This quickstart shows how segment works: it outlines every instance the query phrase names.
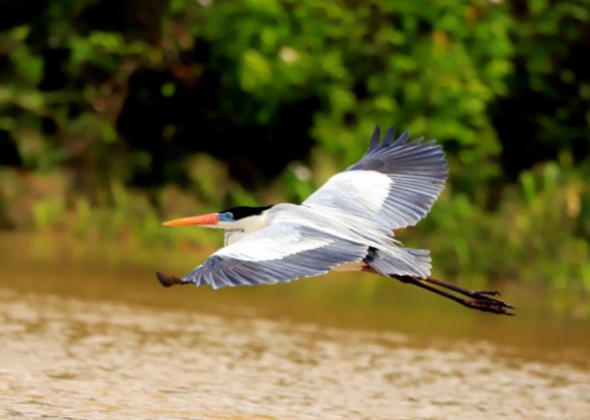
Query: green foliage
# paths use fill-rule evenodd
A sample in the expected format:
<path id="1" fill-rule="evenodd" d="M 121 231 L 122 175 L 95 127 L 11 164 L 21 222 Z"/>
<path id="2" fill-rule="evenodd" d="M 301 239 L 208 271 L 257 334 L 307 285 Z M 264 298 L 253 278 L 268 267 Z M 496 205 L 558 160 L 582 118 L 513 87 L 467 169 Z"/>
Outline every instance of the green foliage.
<path id="1" fill-rule="evenodd" d="M 581 138 L 588 142 L 588 126 L 590 122 L 590 76 L 587 70 L 588 36 L 590 24 L 590 0 L 555 1 L 543 0 L 528 1 L 528 14 L 519 16 L 519 24 L 512 29 L 517 57 L 528 77 L 527 88 L 536 93 L 538 98 L 548 101 L 551 105 L 548 111 L 531 115 L 537 127 L 536 140 L 541 147 L 559 149 L 574 145 Z M 515 89 L 522 89 L 514 78 L 510 78 L 509 82 Z"/>
<path id="2" fill-rule="evenodd" d="M 452 140 L 460 144 L 460 170 L 454 174 L 462 181 L 462 189 L 474 194 L 482 182 L 498 174 L 499 169 L 493 158 L 500 149 L 494 130 L 485 114 L 486 108 L 494 98 L 506 92 L 506 77 L 512 69 L 513 46 L 509 37 L 511 19 L 507 8 L 488 2 L 429 2 L 427 8 L 423 2 L 391 2 L 369 1 L 354 4 L 339 2 L 296 1 L 272 2 L 233 1 L 220 3 L 203 10 L 202 22 L 191 27 L 191 34 L 212 40 L 219 63 L 231 62 L 225 81 L 265 100 L 257 116 L 263 124 L 279 101 L 289 101 L 305 95 L 319 96 L 325 106 L 315 117 L 312 134 L 326 150 L 350 164 L 363 153 L 365 145 L 359 138 L 366 138 L 376 124 L 385 122 L 444 141 Z M 354 124 L 342 124 L 350 117 L 354 119 Z"/>

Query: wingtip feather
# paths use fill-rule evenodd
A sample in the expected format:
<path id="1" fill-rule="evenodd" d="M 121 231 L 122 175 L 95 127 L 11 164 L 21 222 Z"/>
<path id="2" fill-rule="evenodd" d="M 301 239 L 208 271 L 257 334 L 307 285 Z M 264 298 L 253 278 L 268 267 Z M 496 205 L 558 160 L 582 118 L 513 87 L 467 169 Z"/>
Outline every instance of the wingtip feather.
<path id="1" fill-rule="evenodd" d="M 394 126 L 391 126 L 386 133 L 382 144 L 383 147 L 386 147 L 392 144 L 393 141 L 395 136 L 395 131 L 396 131 Z"/>
<path id="2" fill-rule="evenodd" d="M 183 284 L 183 280 L 173 275 L 168 275 L 164 273 L 160 272 L 156 272 L 156 276 L 160 282 L 162 286 L 168 288 L 175 285 L 182 284 Z"/>
<path id="3" fill-rule="evenodd" d="M 394 144 L 394 146 L 398 146 L 402 145 L 406 143 L 409 137 L 409 135 L 408 131 L 406 131 L 402 133 L 402 134 L 397 140 Z"/>
<path id="4" fill-rule="evenodd" d="M 370 142 L 367 152 L 367 153 L 378 148 L 380 140 L 381 134 L 379 125 L 376 125 L 372 136 Z"/>

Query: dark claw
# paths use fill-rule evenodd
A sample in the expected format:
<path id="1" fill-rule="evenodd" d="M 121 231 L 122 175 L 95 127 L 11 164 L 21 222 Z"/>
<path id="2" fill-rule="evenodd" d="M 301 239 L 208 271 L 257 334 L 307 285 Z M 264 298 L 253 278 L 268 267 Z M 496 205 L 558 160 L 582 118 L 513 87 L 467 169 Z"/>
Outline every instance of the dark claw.
<path id="1" fill-rule="evenodd" d="M 162 286 L 167 288 L 178 284 L 183 284 L 183 280 L 173 275 L 168 275 L 161 272 L 156 272 L 156 275 Z"/>
<path id="2" fill-rule="evenodd" d="M 490 296 L 499 296 L 500 294 L 499 292 L 491 291 L 476 291 L 471 294 L 472 299 L 476 299 L 472 302 L 478 302 L 485 306 L 489 306 L 512 309 L 516 309 L 515 307 L 499 299 Z"/>
<path id="3" fill-rule="evenodd" d="M 515 307 L 506 303 L 502 301 L 494 300 L 493 301 L 487 300 L 464 300 L 464 305 L 470 308 L 475 309 L 486 312 L 511 316 L 516 315 L 513 313 L 508 311 L 507 309 L 516 309 Z"/>

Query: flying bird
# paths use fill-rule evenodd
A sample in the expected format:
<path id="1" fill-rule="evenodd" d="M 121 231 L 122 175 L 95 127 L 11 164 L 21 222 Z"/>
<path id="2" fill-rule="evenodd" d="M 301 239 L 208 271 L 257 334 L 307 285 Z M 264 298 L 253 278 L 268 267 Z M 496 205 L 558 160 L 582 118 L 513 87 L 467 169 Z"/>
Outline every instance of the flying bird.
<path id="1" fill-rule="evenodd" d="M 395 129 L 391 127 L 382 140 L 378 125 L 372 136 L 367 152 L 358 162 L 332 177 L 300 205 L 285 203 L 259 207 L 234 207 L 216 213 L 173 220 L 165 223 L 166 227 L 194 225 L 225 229 L 224 247 L 213 254 L 202 264 L 182 278 L 158 272 L 157 277 L 163 286 L 194 284 L 198 286 L 209 285 L 214 288 L 283 283 L 302 278 L 322 275 L 332 271 L 359 271 L 377 274 L 428 290 L 472 309 L 498 314 L 512 315 L 514 307 L 498 299 L 499 293 L 495 291 L 473 291 L 431 277 L 431 258 L 428 250 L 405 248 L 394 236 L 394 230 L 416 225 L 427 214 L 444 187 L 448 171 L 444 151 L 435 141 L 423 142 L 423 137 L 410 141 L 406 131 L 395 141 Z"/>

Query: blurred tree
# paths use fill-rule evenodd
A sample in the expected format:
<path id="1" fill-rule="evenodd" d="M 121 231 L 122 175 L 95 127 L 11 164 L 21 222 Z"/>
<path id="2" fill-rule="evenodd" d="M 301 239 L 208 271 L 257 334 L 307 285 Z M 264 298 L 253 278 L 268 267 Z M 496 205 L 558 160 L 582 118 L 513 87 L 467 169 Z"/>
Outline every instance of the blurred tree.
<path id="1" fill-rule="evenodd" d="M 491 115 L 502 143 L 502 160 L 505 173 L 513 182 L 523 169 L 528 169 L 538 162 L 557 159 L 561 152 L 568 152 L 578 164 L 587 159 L 590 151 L 589 133 L 590 115 L 590 18 L 590 0 L 562 1 L 536 0 L 532 1 L 512 0 L 510 4 L 514 23 L 511 33 L 515 45 L 514 70 L 507 79 L 510 94 L 495 103 Z"/>
<path id="2" fill-rule="evenodd" d="M 196 151 L 207 151 L 231 163 L 232 173 L 250 185 L 277 175 L 292 160 L 306 156 L 316 138 L 325 150 L 348 163 L 362 153 L 365 144 L 357 139 L 366 137 L 376 123 L 393 122 L 404 128 L 441 139 L 462 163 L 454 178 L 461 188 L 474 194 L 478 185 L 499 171 L 493 158 L 499 151 L 496 135 L 484 111 L 490 102 L 505 91 L 505 76 L 510 72 L 512 47 L 508 35 L 510 21 L 507 7 L 479 1 L 445 2 L 428 7 L 384 2 L 247 1 L 203 2 L 184 1 L 116 2 L 104 0 L 54 3 L 42 11 L 46 18 L 31 25 L 19 26 L 5 34 L 3 48 L 10 56 L 6 80 L 15 83 L 16 97 L 27 91 L 37 100 L 38 108 L 26 110 L 28 117 L 18 116 L 24 111 L 15 98 L 8 103 L 20 128 L 38 126 L 37 133 L 50 142 L 48 155 L 29 155 L 29 160 L 46 160 L 38 165 L 69 164 L 79 171 L 95 172 L 100 168 L 79 157 L 90 150 L 110 156 L 118 132 L 129 146 L 116 175 L 141 186 L 173 182 L 188 185 L 183 159 Z M 93 126 L 95 141 L 68 133 L 78 118 Z"/>

